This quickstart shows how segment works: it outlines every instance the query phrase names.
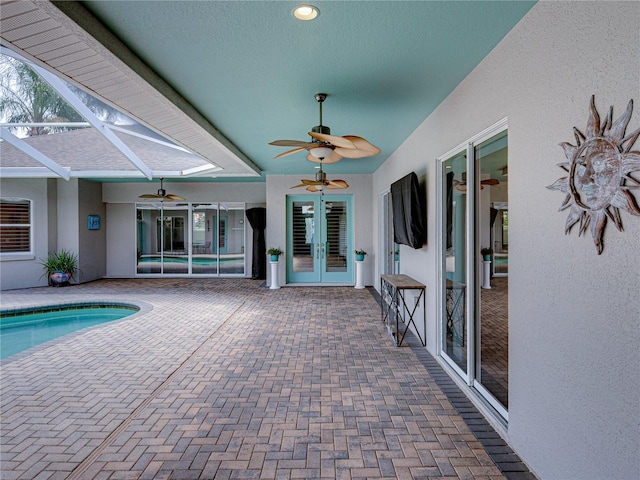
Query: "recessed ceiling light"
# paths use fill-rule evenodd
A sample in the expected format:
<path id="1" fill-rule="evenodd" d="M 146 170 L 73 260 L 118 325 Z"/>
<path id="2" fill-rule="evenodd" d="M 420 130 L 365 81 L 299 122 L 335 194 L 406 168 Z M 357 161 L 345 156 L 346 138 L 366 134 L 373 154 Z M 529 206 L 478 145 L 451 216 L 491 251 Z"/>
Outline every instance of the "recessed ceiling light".
<path id="1" fill-rule="evenodd" d="M 302 20 L 312 20 L 316 18 L 319 14 L 319 10 L 315 6 L 307 4 L 303 4 L 305 5 L 300 5 L 293 10 L 293 14 L 297 19 Z"/>

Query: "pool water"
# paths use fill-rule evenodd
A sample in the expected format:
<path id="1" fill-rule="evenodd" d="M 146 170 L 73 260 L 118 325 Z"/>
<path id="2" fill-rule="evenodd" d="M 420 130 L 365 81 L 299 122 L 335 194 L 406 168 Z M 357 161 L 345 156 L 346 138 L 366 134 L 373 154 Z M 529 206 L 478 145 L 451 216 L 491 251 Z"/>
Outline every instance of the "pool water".
<path id="1" fill-rule="evenodd" d="M 162 257 L 156 256 L 146 256 L 139 259 L 137 263 L 158 263 L 160 262 L 176 264 L 188 264 L 188 256 L 180 257 L 176 257 L 166 256 Z M 200 266 L 216 266 L 218 263 L 218 258 L 200 257 L 192 257 L 192 264 Z M 244 261 L 244 257 L 219 258 L 220 265 L 233 264 L 240 264 Z"/>
<path id="2" fill-rule="evenodd" d="M 120 319 L 139 311 L 138 307 L 126 305 L 96 305 L 45 307 L 22 312 L 2 313 L 0 317 L 0 358 L 5 358 L 50 340 L 84 328 Z"/>

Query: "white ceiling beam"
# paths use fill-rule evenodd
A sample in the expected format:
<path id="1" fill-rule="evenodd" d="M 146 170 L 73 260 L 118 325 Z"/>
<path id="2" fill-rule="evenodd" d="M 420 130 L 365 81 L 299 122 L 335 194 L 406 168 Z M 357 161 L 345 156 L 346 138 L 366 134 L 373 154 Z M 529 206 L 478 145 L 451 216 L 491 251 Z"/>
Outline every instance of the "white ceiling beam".
<path id="1" fill-rule="evenodd" d="M 4 128 L 0 128 L 0 138 L 8 142 L 15 147 L 31 157 L 46 167 L 50 170 L 66 180 L 70 180 L 70 175 L 69 171 L 50 158 L 21 139 L 12 134 L 10 131 Z"/>

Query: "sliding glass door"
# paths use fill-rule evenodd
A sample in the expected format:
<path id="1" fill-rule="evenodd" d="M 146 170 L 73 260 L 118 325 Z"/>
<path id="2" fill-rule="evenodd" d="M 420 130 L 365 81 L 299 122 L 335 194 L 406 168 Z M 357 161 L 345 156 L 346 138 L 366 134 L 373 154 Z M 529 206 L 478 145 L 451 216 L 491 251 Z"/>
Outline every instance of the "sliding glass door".
<path id="1" fill-rule="evenodd" d="M 506 119 L 439 159 L 439 176 L 440 205 L 438 219 L 440 231 L 439 251 L 441 256 L 440 281 L 440 319 L 439 352 L 453 370 L 482 395 L 504 419 L 508 419 L 508 278 L 506 268 L 501 267 L 502 276 L 493 275 L 495 262 L 507 257 L 508 240 L 505 207 L 508 203 L 507 172 L 508 157 Z M 500 235 L 499 244 L 496 233 Z"/>
<path id="2" fill-rule="evenodd" d="M 173 276 L 202 275 L 210 276 L 225 275 L 229 276 L 244 275 L 245 269 L 245 207 L 241 202 L 181 203 L 158 202 L 136 204 L 137 238 L 136 274 L 141 275 L 166 275 Z"/>

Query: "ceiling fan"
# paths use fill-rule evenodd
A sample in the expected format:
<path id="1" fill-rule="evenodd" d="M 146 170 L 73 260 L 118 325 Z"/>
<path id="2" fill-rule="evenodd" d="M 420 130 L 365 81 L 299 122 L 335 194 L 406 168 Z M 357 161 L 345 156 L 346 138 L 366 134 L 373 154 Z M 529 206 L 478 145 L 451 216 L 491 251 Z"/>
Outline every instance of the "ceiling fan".
<path id="1" fill-rule="evenodd" d="M 305 179 L 301 179 L 301 183 L 290 188 L 306 187 L 306 190 L 312 192 L 319 192 L 324 190 L 324 188 L 331 189 L 345 189 L 350 187 L 347 182 L 339 179 L 333 180 L 326 179 L 325 171 L 324 173 L 321 166 L 320 169 L 315 176 L 315 180 Z"/>
<path id="2" fill-rule="evenodd" d="M 269 145 L 291 147 L 296 147 L 280 154 L 274 158 L 280 158 L 306 150 L 308 150 L 307 159 L 312 162 L 328 164 L 335 163 L 339 161 L 343 158 L 357 159 L 376 155 L 380 153 L 380 149 L 361 137 L 352 135 L 339 136 L 331 135 L 329 127 L 322 125 L 322 104 L 328 95 L 324 93 L 316 93 L 315 98 L 319 104 L 320 124 L 313 127 L 311 132 L 307 133 L 313 138 L 309 142 L 294 140 L 277 140 L 269 143 Z"/>
<path id="3" fill-rule="evenodd" d="M 186 199 L 180 196 L 174 194 L 170 194 L 166 192 L 166 191 L 163 187 L 163 182 L 164 178 L 160 178 L 160 187 L 156 194 L 145 194 L 139 195 L 139 198 L 150 199 L 159 199 L 162 201 L 169 201 L 167 202 L 176 201 L 185 201 Z"/>
<path id="4" fill-rule="evenodd" d="M 453 186 L 458 190 L 462 192 L 466 192 L 467 190 L 466 172 L 462 172 L 462 181 L 454 179 L 453 182 Z M 484 185 L 492 186 L 496 186 L 500 184 L 499 180 L 495 179 L 480 180 L 480 189 L 484 189 Z"/>

